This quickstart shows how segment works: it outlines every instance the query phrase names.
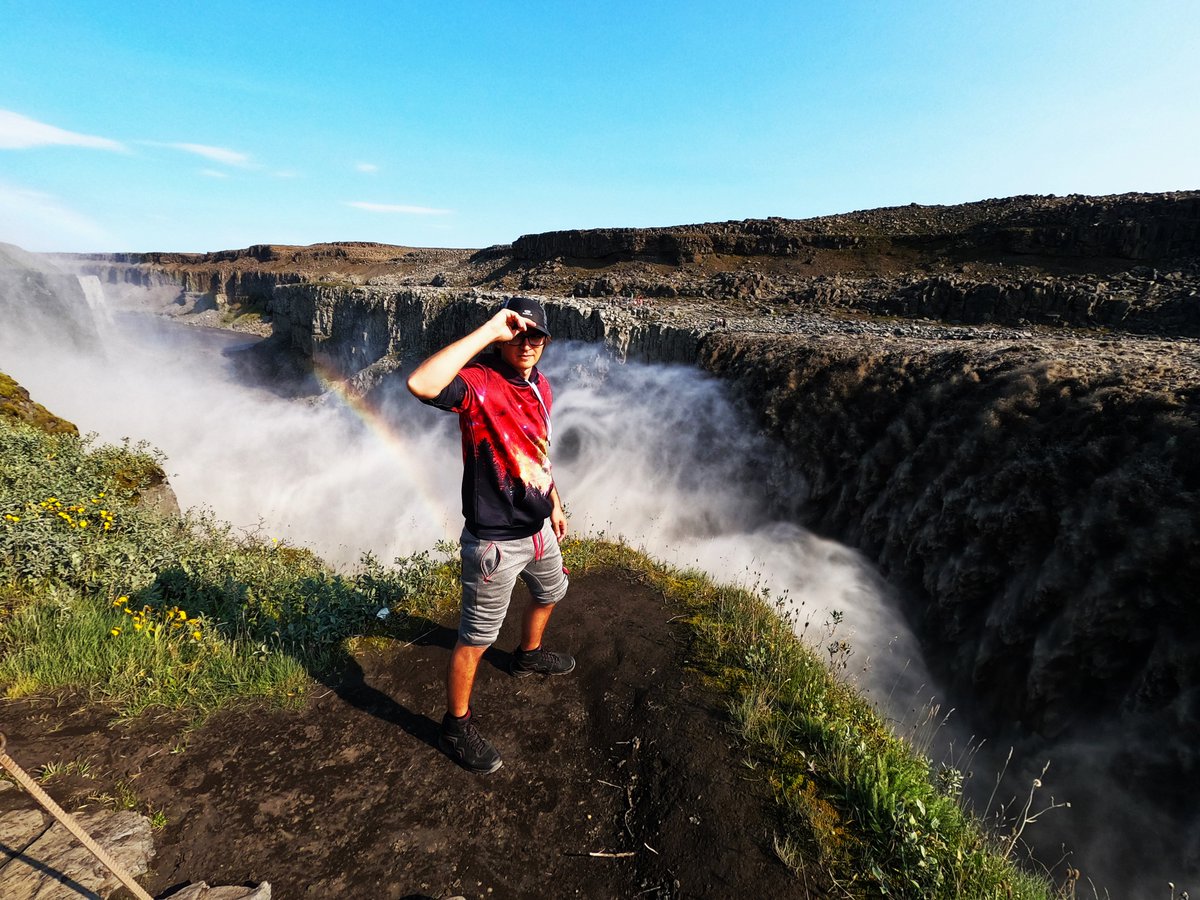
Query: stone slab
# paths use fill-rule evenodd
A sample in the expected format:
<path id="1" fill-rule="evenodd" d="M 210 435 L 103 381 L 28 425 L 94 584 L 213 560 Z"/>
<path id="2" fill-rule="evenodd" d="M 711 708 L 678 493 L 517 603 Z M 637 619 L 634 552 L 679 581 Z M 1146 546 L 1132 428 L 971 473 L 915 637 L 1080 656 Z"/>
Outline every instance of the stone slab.
<path id="1" fill-rule="evenodd" d="M 0 896 L 6 900 L 78 900 L 82 897 L 107 897 L 121 887 L 120 881 L 85 847 L 60 824 L 56 823 L 0 870 Z M 101 810 L 76 814 L 75 818 L 85 831 L 134 877 L 146 874 L 154 851 L 150 823 L 146 817 L 133 811 Z"/>
<path id="2" fill-rule="evenodd" d="M 186 887 L 181 890 L 170 895 L 168 900 L 271 900 L 271 887 L 268 882 L 264 882 L 253 888 L 230 886 L 218 886 L 210 887 L 204 881 Z"/>

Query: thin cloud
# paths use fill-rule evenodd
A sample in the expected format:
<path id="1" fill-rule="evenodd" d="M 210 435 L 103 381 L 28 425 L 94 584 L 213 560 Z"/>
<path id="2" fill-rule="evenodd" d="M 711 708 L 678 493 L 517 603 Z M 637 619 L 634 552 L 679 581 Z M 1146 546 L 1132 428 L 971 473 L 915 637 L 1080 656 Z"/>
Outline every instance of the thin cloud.
<path id="1" fill-rule="evenodd" d="M 0 241 L 12 242 L 29 250 L 62 250 L 67 243 L 93 248 L 110 243 L 110 235 L 95 221 L 63 204 L 58 198 L 50 194 L 0 182 Z"/>
<path id="2" fill-rule="evenodd" d="M 347 206 L 371 212 L 394 214 L 425 215 L 446 215 L 452 213 L 452 210 L 402 204 L 384 204 L 361 201 L 346 202 Z"/>
<path id="3" fill-rule="evenodd" d="M 200 174 L 212 178 L 224 179 L 229 177 L 227 172 L 207 168 L 200 170 Z"/>
<path id="4" fill-rule="evenodd" d="M 360 162 L 355 165 L 356 170 L 362 173 L 375 173 L 379 171 L 379 166 L 375 164 L 366 162 Z"/>
<path id="5" fill-rule="evenodd" d="M 225 148 L 193 143 L 175 142 L 165 145 L 175 149 L 201 156 L 212 161 L 231 166 L 243 168 L 251 167 L 251 158 L 246 154 Z"/>
<path id="6" fill-rule="evenodd" d="M 34 120 L 28 117 L 9 110 L 0 109 L 0 149 L 24 149 L 41 146 L 61 145 L 76 146 L 120 152 L 125 152 L 127 148 L 119 142 L 106 138 L 73 132 Z"/>

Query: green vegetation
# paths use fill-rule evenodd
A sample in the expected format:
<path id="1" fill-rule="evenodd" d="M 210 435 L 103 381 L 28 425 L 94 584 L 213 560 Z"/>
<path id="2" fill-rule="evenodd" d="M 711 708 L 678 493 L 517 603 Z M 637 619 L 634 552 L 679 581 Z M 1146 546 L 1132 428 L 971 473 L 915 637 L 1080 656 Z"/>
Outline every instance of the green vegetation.
<path id="1" fill-rule="evenodd" d="M 382 606 L 401 605 L 415 613 L 431 612 L 453 595 L 454 576 L 424 553 L 387 568 L 367 555 L 353 576 L 335 574 L 311 553 L 253 535 L 239 534 L 208 516 L 164 517 L 138 504 L 140 495 L 162 477 L 158 461 L 141 447 L 99 446 L 71 434 L 49 434 L 20 423 L 0 425 L 0 685 L 11 698 L 61 686 L 81 689 L 130 716 L 152 706 L 189 710 L 201 716 L 237 699 L 258 698 L 284 703 L 302 697 L 310 674 L 336 669 L 346 637 L 382 627 L 375 615 Z"/>
<path id="2" fill-rule="evenodd" d="M 750 765 L 772 784 L 778 814 L 777 853 L 784 862 L 810 880 L 817 871 L 828 883 L 809 886 L 832 896 L 930 898 L 1045 898 L 1071 895 L 1070 885 L 1058 891 L 1047 878 L 1025 872 L 1010 858 L 1017 840 L 990 835 L 981 822 L 964 809 L 960 795 L 961 774 L 953 770 L 934 771 L 929 760 L 892 732 L 868 703 L 837 675 L 850 648 L 829 629 L 819 650 L 798 638 L 789 616 L 764 593 L 717 585 L 700 573 L 671 569 L 623 545 L 584 540 L 567 544 L 568 564 L 579 570 L 613 565 L 637 574 L 686 611 L 680 625 L 688 630 L 690 664 L 727 697 L 732 717 L 750 752 Z"/>
<path id="3" fill-rule="evenodd" d="M 240 534 L 209 516 L 164 517 L 138 504 L 139 495 L 161 475 L 159 461 L 142 447 L 95 446 L 90 440 L 0 420 L 0 687 L 10 698 L 57 688 L 79 689 L 130 717 L 152 706 L 183 710 L 199 717 L 235 701 L 297 703 L 316 675 L 334 674 L 347 654 L 367 640 L 408 638 L 431 618 L 445 617 L 458 599 L 455 565 L 424 553 L 385 566 L 368 554 L 352 574 L 336 574 L 312 554 L 257 535 Z M 836 672 L 849 649 L 830 632 L 820 650 L 797 638 L 792 623 L 760 593 L 717 585 L 697 573 L 670 569 L 621 544 L 589 539 L 566 542 L 567 563 L 578 571 L 619 566 L 659 590 L 682 610 L 679 627 L 688 630 L 690 664 L 725 696 L 748 750 L 748 765 L 772 786 L 778 810 L 776 844 L 779 855 L 819 893 L 848 897 L 975 898 L 1044 898 L 1059 895 L 1046 879 L 1023 872 L 1010 858 L 1015 839 L 993 837 L 961 807 L 956 771 L 934 772 L 929 761 L 898 737 Z M 397 613 L 381 621 L 375 614 L 386 605 Z M 117 791 L 113 804 L 135 803 Z"/>
<path id="4" fill-rule="evenodd" d="M 32 401 L 28 392 L 10 377 L 0 371 L 0 420 L 25 422 L 48 432 L 78 434 L 78 429 L 74 424 L 51 413 L 40 404 Z"/>
<path id="5" fill-rule="evenodd" d="M 223 312 L 221 318 L 221 325 L 235 330 L 261 324 L 270 320 L 269 309 L 269 297 L 262 297 L 256 296 L 240 302 L 231 302 Z"/>

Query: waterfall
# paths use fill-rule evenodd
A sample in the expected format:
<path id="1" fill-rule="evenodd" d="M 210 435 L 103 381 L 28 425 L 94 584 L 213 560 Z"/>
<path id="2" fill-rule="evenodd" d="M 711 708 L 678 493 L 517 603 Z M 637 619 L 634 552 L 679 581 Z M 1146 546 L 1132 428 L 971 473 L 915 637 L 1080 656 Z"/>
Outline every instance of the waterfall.
<path id="1" fill-rule="evenodd" d="M 106 297 L 103 285 L 98 277 L 94 275 L 76 275 L 77 279 L 98 331 L 102 333 L 113 327 L 113 314 Z"/>

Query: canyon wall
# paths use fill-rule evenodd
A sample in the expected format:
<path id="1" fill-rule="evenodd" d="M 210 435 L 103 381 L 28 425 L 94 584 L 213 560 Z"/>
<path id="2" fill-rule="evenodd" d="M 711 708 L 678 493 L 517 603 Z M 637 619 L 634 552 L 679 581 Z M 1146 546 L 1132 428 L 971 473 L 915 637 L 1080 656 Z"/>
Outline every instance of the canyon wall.
<path id="1" fill-rule="evenodd" d="M 452 341 L 484 322 L 504 296 L 484 291 L 428 288 L 389 290 L 372 287 L 345 288 L 306 284 L 278 288 L 272 299 L 273 342 L 276 348 L 311 358 L 340 378 L 354 378 L 373 365 L 415 363 L 433 350 Z M 653 361 L 696 363 L 701 336 L 711 330 L 716 316 L 680 315 L 678 323 L 663 321 L 649 310 L 543 297 L 555 339 L 602 343 L 620 360 L 631 358 Z"/>
<path id="2" fill-rule="evenodd" d="M 809 479 L 811 524 L 862 549 L 912 598 L 911 611 L 933 664 L 992 721 L 1016 722 L 1020 729 L 1054 737 L 1112 716 L 1152 712 L 1167 731 L 1197 727 L 1194 699 L 1200 686 L 1200 612 L 1193 600 L 1200 579 L 1200 386 L 1196 381 L 1199 348 L 1168 354 L 1163 347 L 1038 336 L 1014 340 L 957 341 L 830 335 L 819 340 L 721 335 L 705 342 L 703 364 L 735 386 Z"/>
<path id="3" fill-rule="evenodd" d="M 907 206 L 801 220 L 765 219 L 645 229 L 605 228 L 524 235 L 511 244 L 478 251 L 396 247 L 358 242 L 294 247 L 267 245 L 203 254 L 154 253 L 69 256 L 62 261 L 109 284 L 169 285 L 211 307 L 229 304 L 269 306 L 275 287 L 299 283 L 400 288 L 438 286 L 526 292 L 600 300 L 647 300 L 666 310 L 678 302 L 730 306 L 782 315 L 818 312 L 924 319 L 956 323 L 1088 327 L 1167 336 L 1200 336 L 1200 192 L 1100 197 L 1015 197 L 954 206 Z"/>
<path id="4" fill-rule="evenodd" d="M 1197 725 L 1191 698 L 1200 686 L 1196 608 L 1190 598 L 1200 582 L 1200 384 L 1196 381 L 1200 347 L 1161 341 L 853 323 L 830 320 L 771 334 L 771 319 L 731 322 L 684 315 L 667 322 L 636 308 L 544 298 L 555 338 L 603 343 L 617 358 L 698 364 L 727 380 L 812 486 L 806 513 L 810 524 L 863 550 L 914 597 L 913 614 L 942 671 L 989 716 L 1056 736 L 1104 711 L 1159 709 L 1180 727 Z M 299 285 L 275 293 L 276 340 L 367 390 L 380 375 L 409 365 L 481 323 L 500 298 L 483 292 L 342 290 Z"/>
<path id="5" fill-rule="evenodd" d="M 95 276 L 104 284 L 114 286 L 124 285 L 154 290 L 167 290 L 179 294 L 208 295 L 221 304 L 229 302 L 248 304 L 269 302 L 277 286 L 302 282 L 304 276 L 293 272 L 265 272 L 252 269 L 227 269 L 219 267 L 176 265 L 168 254 L 112 254 L 93 257 L 65 258 L 72 270 L 81 274 Z M 158 257 L 167 257 L 168 262 L 159 262 Z"/>

